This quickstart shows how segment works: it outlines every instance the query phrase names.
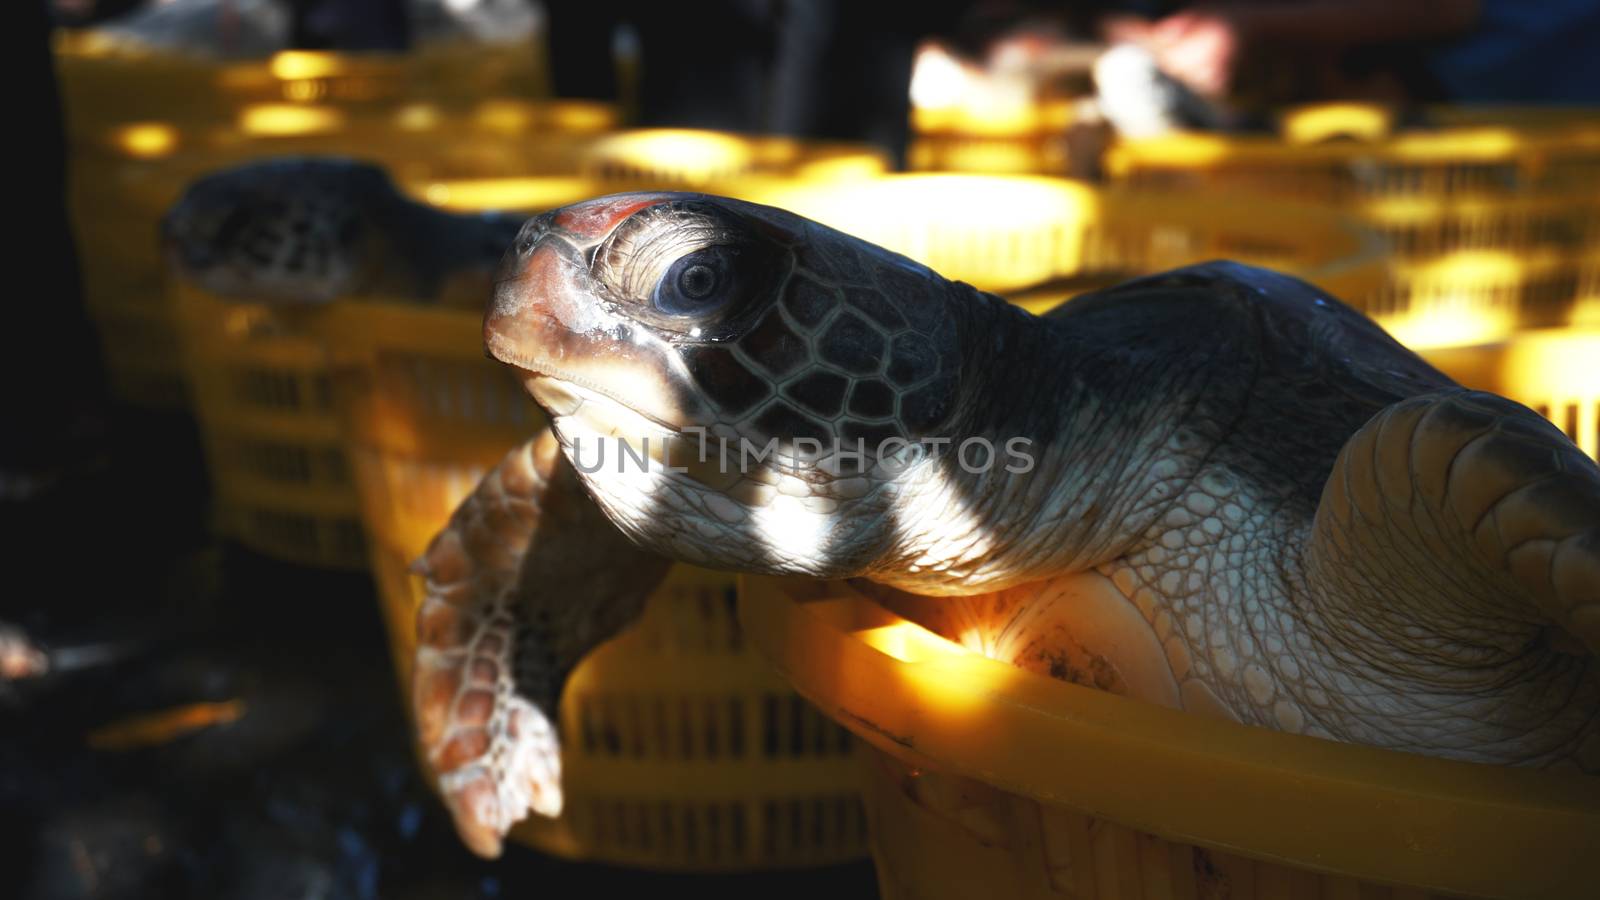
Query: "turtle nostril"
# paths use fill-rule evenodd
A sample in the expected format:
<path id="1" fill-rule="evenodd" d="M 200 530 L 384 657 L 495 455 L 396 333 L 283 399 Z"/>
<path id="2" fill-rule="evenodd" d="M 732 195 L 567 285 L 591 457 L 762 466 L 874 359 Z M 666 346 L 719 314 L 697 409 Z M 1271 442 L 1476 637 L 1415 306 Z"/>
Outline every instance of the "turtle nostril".
<path id="1" fill-rule="evenodd" d="M 517 238 L 515 246 L 518 253 L 522 255 L 528 254 L 548 231 L 551 218 L 551 213 L 546 213 L 531 219 L 524 224 Z"/>

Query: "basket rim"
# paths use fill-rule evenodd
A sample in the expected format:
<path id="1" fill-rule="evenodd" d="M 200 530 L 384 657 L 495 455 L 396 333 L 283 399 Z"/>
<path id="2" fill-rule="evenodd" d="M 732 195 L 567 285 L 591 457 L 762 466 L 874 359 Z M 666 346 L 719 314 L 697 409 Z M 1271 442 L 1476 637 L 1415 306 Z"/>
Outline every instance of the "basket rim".
<path id="1" fill-rule="evenodd" d="M 841 584 L 765 576 L 741 577 L 739 615 L 746 633 L 805 698 L 877 748 L 910 763 L 970 777 L 1043 802 L 1066 806 L 1166 838 L 1325 872 L 1473 896 L 1569 896 L 1600 878 L 1600 779 L 1437 759 L 1207 719 L 1039 676 L 972 653 L 872 605 Z M 875 635 L 903 637 L 916 648 L 903 659 L 870 642 Z M 1018 745 L 1051 747 L 1050 765 L 1017 750 Z M 1134 781 L 1112 777 L 1108 770 L 1139 773 Z"/>

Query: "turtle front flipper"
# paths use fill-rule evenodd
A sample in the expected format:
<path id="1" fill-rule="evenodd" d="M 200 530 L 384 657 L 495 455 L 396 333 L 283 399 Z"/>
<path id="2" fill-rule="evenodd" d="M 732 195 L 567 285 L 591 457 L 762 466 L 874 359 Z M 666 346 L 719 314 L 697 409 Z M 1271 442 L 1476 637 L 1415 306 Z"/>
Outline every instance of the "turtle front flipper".
<path id="1" fill-rule="evenodd" d="M 1362 741 L 1473 761 L 1600 771 L 1600 569 L 1600 468 L 1539 414 L 1502 397 L 1457 388 L 1396 401 L 1362 426 L 1341 450 L 1323 492 L 1306 552 L 1308 633 L 1337 670 L 1330 684 L 1342 693 L 1321 708 Z"/>
<path id="2" fill-rule="evenodd" d="M 1379 590 L 1395 624 L 1434 625 L 1484 644 L 1539 633 L 1559 649 L 1600 654 L 1600 468 L 1539 413 L 1493 394 L 1457 389 L 1402 400 L 1379 413 L 1346 444 L 1328 479 L 1316 522 L 1311 561 L 1339 588 Z"/>
<path id="3" fill-rule="evenodd" d="M 498 856 L 505 833 L 530 812 L 556 817 L 562 809 L 560 744 L 557 705 L 569 672 L 594 647 L 614 636 L 639 615 L 645 598 L 665 574 L 669 562 L 635 548 L 589 499 L 549 430 L 509 453 L 458 509 L 416 566 L 427 579 L 426 595 L 418 614 L 413 700 L 416 724 L 428 764 L 464 842 L 482 857 Z"/>

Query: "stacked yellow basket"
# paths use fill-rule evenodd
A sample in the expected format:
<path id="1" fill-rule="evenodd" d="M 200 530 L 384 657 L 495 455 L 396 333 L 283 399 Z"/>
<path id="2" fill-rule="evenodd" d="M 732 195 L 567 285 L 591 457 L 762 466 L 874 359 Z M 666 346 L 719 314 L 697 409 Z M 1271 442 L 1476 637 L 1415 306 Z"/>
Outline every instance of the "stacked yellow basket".
<path id="1" fill-rule="evenodd" d="M 1374 116 L 1371 106 L 1337 105 L 1294 111 L 1285 117 L 1282 137 L 1187 135 L 1118 145 L 1108 153 L 1107 170 L 1128 188 L 1164 196 L 1196 190 L 1226 191 L 1311 202 L 1349 212 L 1386 237 L 1395 251 L 1391 274 L 1385 289 L 1369 296 L 1345 296 L 1405 342 L 1472 387 L 1501 390 L 1531 406 L 1552 410 L 1552 419 L 1593 454 L 1595 440 L 1584 424 L 1600 413 L 1600 391 L 1561 367 L 1521 365 L 1519 377 L 1495 377 L 1496 364 L 1468 360 L 1529 359 L 1520 342 L 1542 354 L 1593 358 L 1600 354 L 1600 121 L 1590 111 L 1464 110 L 1430 112 L 1440 127 L 1389 132 L 1392 117 Z M 1534 371 L 1565 379 L 1534 383 L 1527 376 Z M 1573 405 L 1582 414 L 1557 413 Z"/>
<path id="2" fill-rule="evenodd" d="M 362 569 L 367 558 L 357 499 L 333 402 L 324 346 L 313 334 L 321 310 L 270 309 L 256 304 L 229 303 L 176 278 L 171 285 L 185 370 L 211 482 L 216 530 L 259 553 L 298 564 L 343 569 Z"/>

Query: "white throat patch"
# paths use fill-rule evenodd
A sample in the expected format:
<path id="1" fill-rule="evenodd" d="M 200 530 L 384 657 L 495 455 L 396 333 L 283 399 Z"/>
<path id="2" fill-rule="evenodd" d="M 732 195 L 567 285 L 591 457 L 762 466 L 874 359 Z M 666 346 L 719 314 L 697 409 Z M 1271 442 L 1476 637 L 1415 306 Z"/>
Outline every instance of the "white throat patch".
<path id="1" fill-rule="evenodd" d="M 758 462 L 741 457 L 736 447 L 723 454 L 724 442 L 671 431 L 606 396 L 572 383 L 539 376 L 529 380 L 529 389 L 549 413 L 566 455 L 609 518 L 636 542 L 684 562 L 738 570 L 834 577 L 858 572 L 882 547 L 887 518 L 880 508 L 893 494 L 871 476 L 834 477 L 818 466 L 802 471 L 773 459 Z"/>

